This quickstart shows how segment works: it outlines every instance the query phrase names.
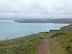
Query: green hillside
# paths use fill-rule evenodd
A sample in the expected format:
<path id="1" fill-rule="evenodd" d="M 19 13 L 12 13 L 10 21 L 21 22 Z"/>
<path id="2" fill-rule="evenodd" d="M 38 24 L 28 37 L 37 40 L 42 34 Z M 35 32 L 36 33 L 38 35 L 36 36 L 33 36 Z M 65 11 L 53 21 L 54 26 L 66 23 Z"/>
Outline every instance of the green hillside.
<path id="1" fill-rule="evenodd" d="M 66 26 L 68 27 L 63 27 L 61 30 L 57 31 L 52 31 L 49 33 L 50 45 L 50 50 L 51 54 L 72 54 L 72 26 Z"/>
<path id="2" fill-rule="evenodd" d="M 0 41 L 0 54 L 34 54 L 39 46 L 41 41 L 41 40 L 45 38 L 45 33 L 40 33 L 38 34 L 34 34 L 27 36 L 15 39 L 10 40 Z"/>

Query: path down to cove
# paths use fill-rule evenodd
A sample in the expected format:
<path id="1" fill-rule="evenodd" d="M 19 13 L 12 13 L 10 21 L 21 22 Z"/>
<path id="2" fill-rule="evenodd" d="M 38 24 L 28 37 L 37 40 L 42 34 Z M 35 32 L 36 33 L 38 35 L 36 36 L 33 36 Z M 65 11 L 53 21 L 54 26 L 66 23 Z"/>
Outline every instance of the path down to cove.
<path id="1" fill-rule="evenodd" d="M 35 53 L 38 54 L 50 54 L 49 49 L 49 40 L 47 39 L 43 39 L 39 47 L 37 52 Z"/>

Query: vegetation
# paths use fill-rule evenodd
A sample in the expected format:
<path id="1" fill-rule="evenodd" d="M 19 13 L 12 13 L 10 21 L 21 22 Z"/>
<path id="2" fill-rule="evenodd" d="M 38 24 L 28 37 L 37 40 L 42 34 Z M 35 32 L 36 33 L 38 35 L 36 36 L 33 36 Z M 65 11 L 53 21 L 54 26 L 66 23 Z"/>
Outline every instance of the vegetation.
<path id="1" fill-rule="evenodd" d="M 72 54 L 72 26 L 70 25 L 71 26 L 67 26 L 60 29 L 62 30 L 56 31 L 52 31 L 49 33 L 50 45 L 50 50 L 51 54 Z"/>
<path id="2" fill-rule="evenodd" d="M 46 38 L 45 35 L 47 33 L 40 33 L 38 34 L 34 34 L 27 36 L 23 37 L 10 40 L 8 40 L 0 41 L 0 54 L 34 54 L 39 46 L 41 41 L 41 40 Z"/>

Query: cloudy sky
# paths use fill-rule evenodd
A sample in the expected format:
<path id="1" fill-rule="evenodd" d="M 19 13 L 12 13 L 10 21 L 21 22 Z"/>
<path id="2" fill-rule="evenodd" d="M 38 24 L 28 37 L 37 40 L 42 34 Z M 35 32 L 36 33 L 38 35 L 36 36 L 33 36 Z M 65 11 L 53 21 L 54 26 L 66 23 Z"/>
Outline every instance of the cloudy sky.
<path id="1" fill-rule="evenodd" d="M 71 18 L 72 16 L 72 0 L 0 0 L 0 18 L 3 17 L 26 17 L 39 18 Z"/>

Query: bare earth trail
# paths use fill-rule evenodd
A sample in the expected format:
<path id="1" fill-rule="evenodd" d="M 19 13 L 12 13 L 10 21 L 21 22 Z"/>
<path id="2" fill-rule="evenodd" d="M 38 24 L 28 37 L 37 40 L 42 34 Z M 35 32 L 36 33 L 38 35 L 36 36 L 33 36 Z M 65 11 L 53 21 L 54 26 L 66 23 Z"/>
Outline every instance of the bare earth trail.
<path id="1" fill-rule="evenodd" d="M 47 39 L 43 39 L 40 45 L 40 47 L 39 47 L 37 52 L 35 53 L 38 54 L 50 54 L 49 51 L 49 40 Z"/>

